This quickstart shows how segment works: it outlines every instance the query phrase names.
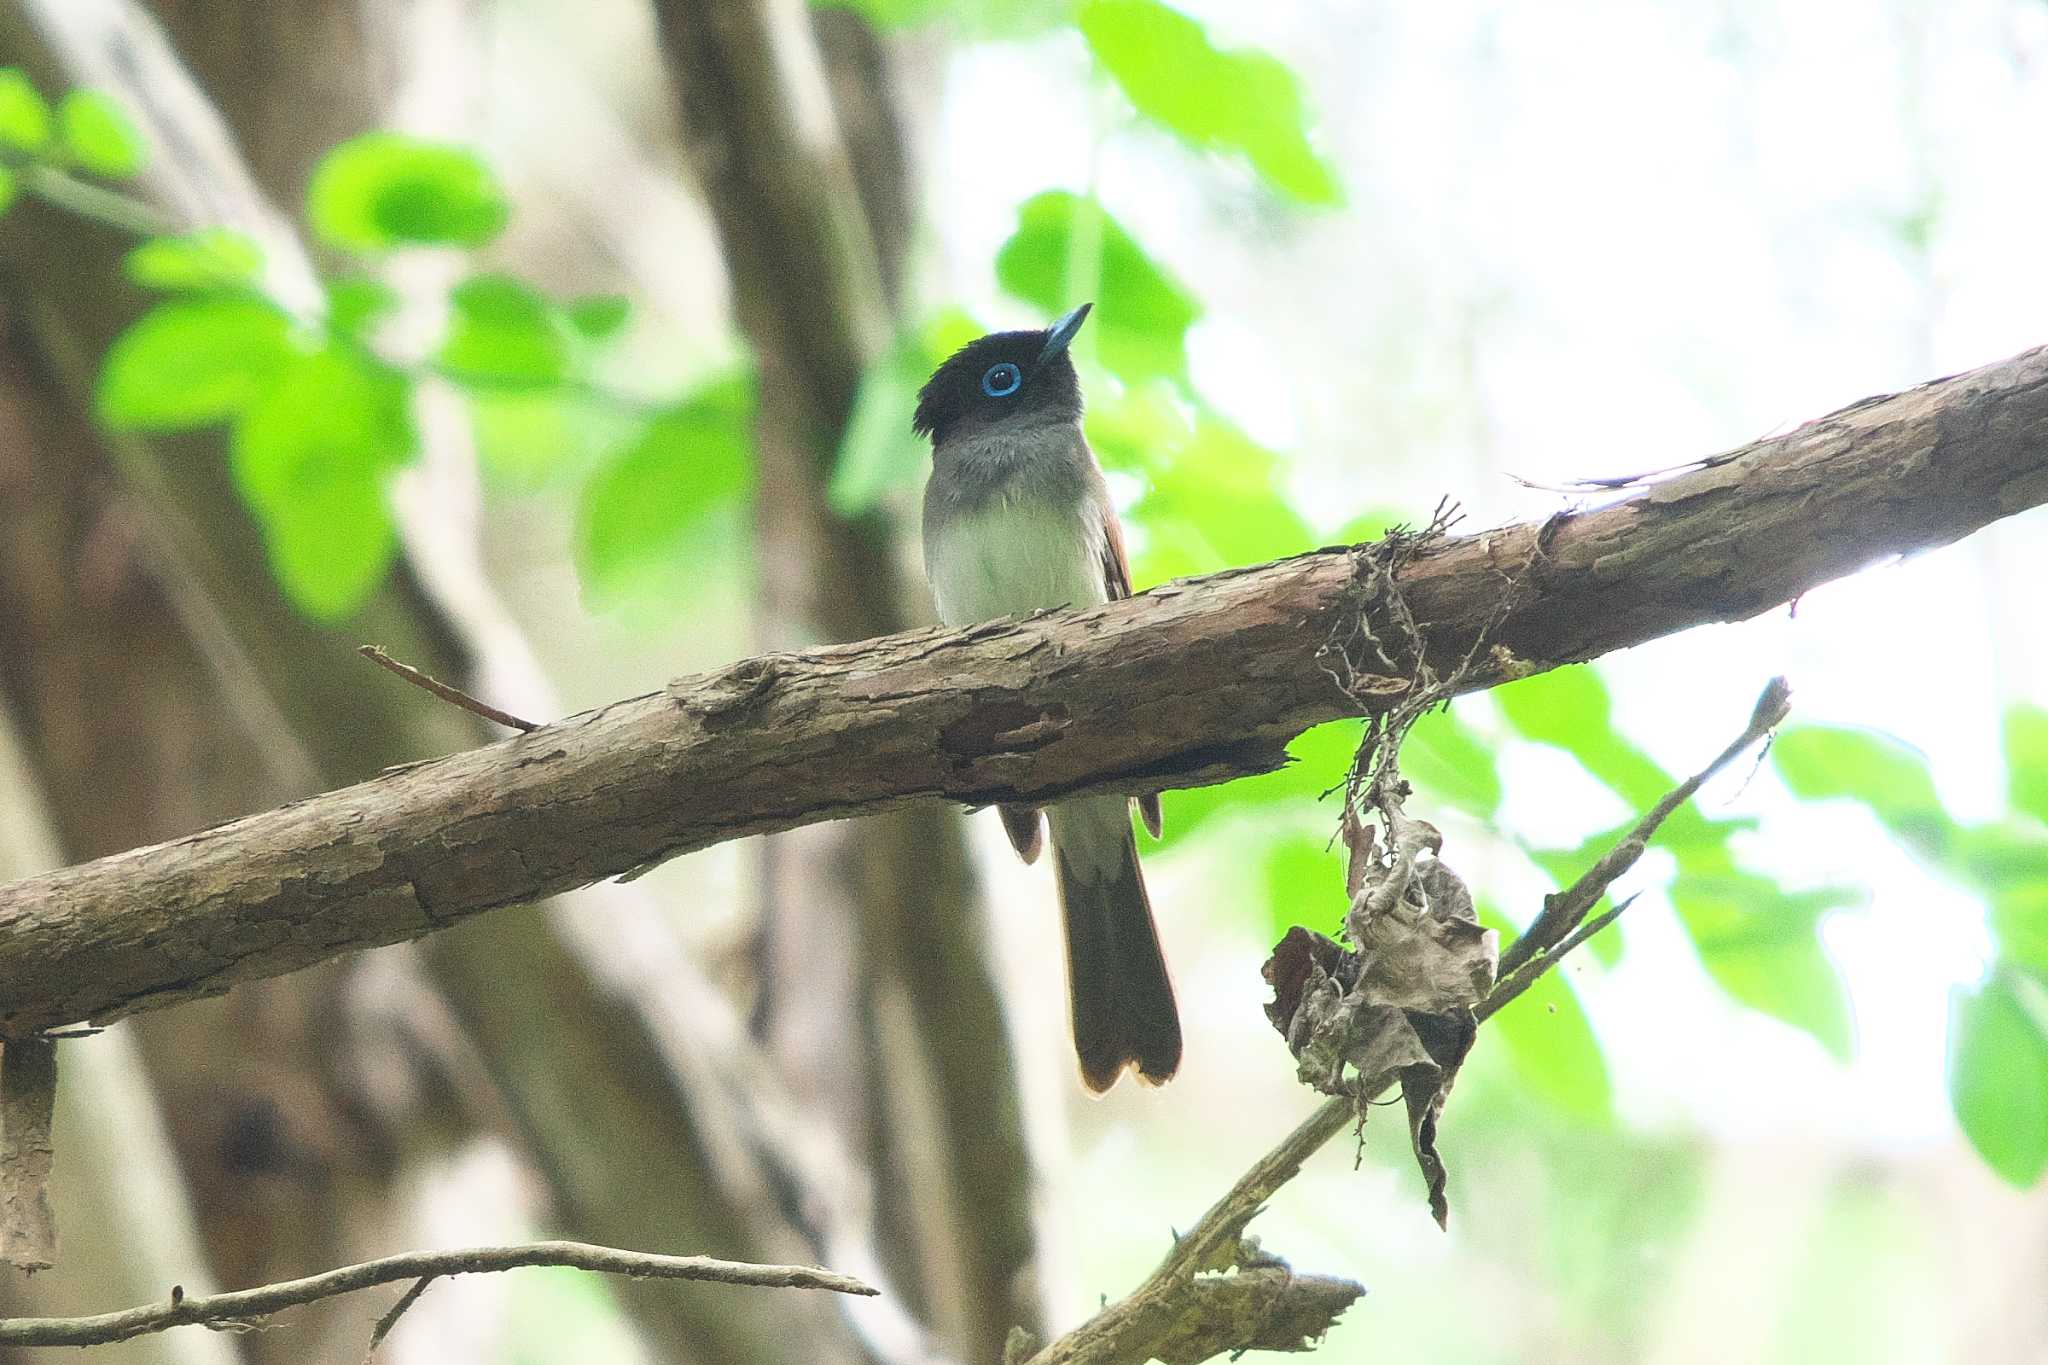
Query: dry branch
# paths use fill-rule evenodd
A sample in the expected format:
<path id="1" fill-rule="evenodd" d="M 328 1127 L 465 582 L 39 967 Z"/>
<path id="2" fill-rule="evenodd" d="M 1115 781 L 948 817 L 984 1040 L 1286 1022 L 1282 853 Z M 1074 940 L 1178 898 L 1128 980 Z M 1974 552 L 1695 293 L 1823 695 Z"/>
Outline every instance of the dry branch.
<path id="1" fill-rule="evenodd" d="M 739 1286 L 815 1289 L 869 1297 L 878 1291 L 856 1279 L 812 1267 L 752 1264 L 701 1257 L 659 1255 L 568 1241 L 548 1241 L 517 1245 L 403 1253 L 294 1280 L 206 1296 L 188 1297 L 176 1286 L 166 1300 L 117 1312 L 82 1317 L 0 1319 L 0 1346 L 96 1346 L 187 1325 L 236 1328 L 278 1312 L 344 1294 L 406 1280 L 423 1281 L 452 1275 L 497 1272 L 536 1266 L 558 1266 L 633 1278 L 707 1281 Z M 400 1305 L 418 1296 L 417 1284 Z"/>
<path id="2" fill-rule="evenodd" d="M 564 890 L 727 839 L 890 809 L 919 798 L 1034 802 L 1093 788 L 1135 791 L 1214 782 L 1275 767 L 1300 729 L 1358 709 L 1316 658 L 1339 624 L 1386 610 L 1365 589 L 1355 546 L 1171 584 L 1104 608 L 753 659 L 515 737 L 185 838 L 0 888 L 0 1033 L 14 1035 L 193 998 L 358 949 L 416 937 L 481 911 Z M 1467 691 L 1709 622 L 1744 619 L 1879 559 L 1941 545 L 2048 499 L 2048 348 L 1994 365 L 1846 408 L 1781 436 L 1726 453 L 1612 506 L 1445 541 L 1404 566 L 1397 580 L 1440 672 L 1452 672 L 1481 628 L 1494 643 L 1462 686 Z M 1386 696 L 1409 686 L 1389 673 Z"/>
<path id="3" fill-rule="evenodd" d="M 1352 1089 L 1325 1102 L 1245 1174 L 1135 1290 L 1048 1345 L 1014 1338 L 1004 1365 L 1141 1365 L 1156 1358 L 1171 1365 L 1194 1365 L 1226 1352 L 1308 1350 L 1365 1289 L 1351 1282 L 1296 1273 L 1244 1236 L 1248 1223 L 1326 1142 L 1355 1122 L 1362 1131 L 1369 1102 L 1396 1083 L 1391 1075 L 1354 1075 Z M 1520 967 L 1505 976 L 1467 1013 L 1475 1026 L 1524 993 L 1540 976 L 1626 909 L 1633 896 L 1588 922 L 1584 914 L 1639 858 L 1658 827 L 1705 783 L 1781 723 L 1788 711 L 1789 689 L 1782 678 L 1773 678 L 1760 696 L 1742 733 L 1702 770 L 1675 788 L 1566 891 L 1553 896 L 1516 946 L 1534 941 L 1538 946 L 1515 957 Z M 1377 756 L 1361 752 L 1360 763 L 1390 773 L 1389 787 L 1373 800 L 1385 799 L 1401 786 L 1394 754 L 1401 732 L 1381 737 Z M 1424 1162 L 1433 1212 L 1442 1224 L 1441 1167 L 1433 1175 Z M 1347 802 L 1346 829 L 1353 827 L 1358 811 Z M 1350 879 L 1358 882 L 1356 847 Z M 1370 889 L 1354 883 L 1354 898 Z"/>

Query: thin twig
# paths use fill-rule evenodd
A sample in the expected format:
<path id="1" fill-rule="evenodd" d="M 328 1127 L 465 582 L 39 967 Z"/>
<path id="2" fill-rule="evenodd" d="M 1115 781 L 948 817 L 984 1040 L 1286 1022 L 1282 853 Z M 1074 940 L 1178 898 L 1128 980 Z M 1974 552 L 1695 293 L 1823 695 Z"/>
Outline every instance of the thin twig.
<path id="1" fill-rule="evenodd" d="M 178 230 L 154 205 L 102 184 L 73 175 L 60 168 L 31 157 L 13 155 L 0 157 L 0 164 L 17 174 L 28 193 L 50 205 L 128 236 L 142 238 L 170 234 Z"/>
<path id="2" fill-rule="evenodd" d="M 537 730 L 540 726 L 482 701 L 461 690 L 437 680 L 415 668 L 394 659 L 380 647 L 368 644 L 359 646 L 358 651 L 362 656 L 443 700 L 475 715 L 498 724 L 525 732 Z"/>
<path id="3" fill-rule="evenodd" d="M 1532 959 L 1553 949 L 1574 931 L 1611 884 L 1638 861 L 1657 828 L 1708 781 L 1756 741 L 1765 737 L 1783 720 L 1789 709 L 1790 690 L 1784 677 L 1771 678 L 1757 701 L 1746 729 L 1706 767 L 1668 793 L 1631 831 L 1568 888 L 1546 899 L 1544 908 L 1500 960 L 1503 978 L 1513 976 Z"/>
<path id="4" fill-rule="evenodd" d="M 703 1257 L 659 1255 L 568 1241 L 546 1241 L 519 1245 L 405 1253 L 251 1289 L 197 1297 L 176 1294 L 163 1301 L 116 1312 L 84 1317 L 0 1319 L 0 1345 L 45 1346 L 85 1346 L 105 1344 L 184 1325 L 242 1323 L 293 1307 L 393 1282 L 474 1273 L 491 1273 L 532 1266 L 559 1266 L 636 1278 L 695 1280 L 756 1287 L 816 1289 L 870 1297 L 880 1292 L 857 1279 L 812 1267 L 732 1262 Z"/>
<path id="5" fill-rule="evenodd" d="M 1554 949 L 1532 958 L 1498 981 L 1485 999 L 1473 1008 L 1475 1021 L 1482 1022 L 1528 989 L 1544 974 L 1570 953 L 1617 920 L 1638 898 L 1639 892 L 1625 898 L 1594 918 L 1583 923 Z"/>
<path id="6" fill-rule="evenodd" d="M 415 1304 L 438 1276 L 426 1275 L 417 1280 L 375 1324 L 362 1365 L 371 1365 L 378 1349 L 405 1312 Z"/>

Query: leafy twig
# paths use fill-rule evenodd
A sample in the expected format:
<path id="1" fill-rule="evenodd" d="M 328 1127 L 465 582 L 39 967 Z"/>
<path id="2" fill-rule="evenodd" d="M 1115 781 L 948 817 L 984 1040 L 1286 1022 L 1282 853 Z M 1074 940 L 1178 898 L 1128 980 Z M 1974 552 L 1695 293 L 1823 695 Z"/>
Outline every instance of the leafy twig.
<path id="1" fill-rule="evenodd" d="M 403 1280 L 419 1280 L 387 1318 L 392 1320 L 421 1293 L 427 1280 L 450 1275 L 499 1272 L 531 1266 L 560 1266 L 627 1277 L 708 1281 L 741 1286 L 814 1289 L 871 1297 L 879 1291 L 858 1280 L 814 1267 L 730 1262 L 703 1257 L 658 1255 L 569 1241 L 546 1241 L 519 1245 L 405 1253 L 251 1289 L 193 1297 L 176 1288 L 166 1300 L 121 1311 L 84 1317 L 0 1319 L 0 1346 L 90 1346 L 120 1341 L 185 1325 L 234 1326 L 312 1302 Z"/>

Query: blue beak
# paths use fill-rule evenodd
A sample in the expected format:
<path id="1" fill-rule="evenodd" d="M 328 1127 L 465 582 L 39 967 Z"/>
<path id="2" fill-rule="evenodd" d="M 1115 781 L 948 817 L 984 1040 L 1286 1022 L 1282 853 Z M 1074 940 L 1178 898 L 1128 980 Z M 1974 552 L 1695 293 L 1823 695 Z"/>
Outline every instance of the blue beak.
<path id="1" fill-rule="evenodd" d="M 1038 361 L 1041 366 L 1054 357 L 1066 351 L 1094 305 L 1090 302 L 1080 305 L 1058 318 L 1051 327 Z"/>

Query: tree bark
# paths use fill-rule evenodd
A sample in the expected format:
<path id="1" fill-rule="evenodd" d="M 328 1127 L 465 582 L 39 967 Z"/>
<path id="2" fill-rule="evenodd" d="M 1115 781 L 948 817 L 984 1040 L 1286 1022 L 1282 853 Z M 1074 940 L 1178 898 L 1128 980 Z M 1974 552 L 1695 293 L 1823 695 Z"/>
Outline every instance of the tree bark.
<path id="1" fill-rule="evenodd" d="M 506 740 L 180 840 L 0 888 L 0 1034 L 17 1034 L 193 998 L 359 948 L 427 933 L 479 911 L 579 885 L 727 838 L 868 814 L 936 795 L 972 804 L 1211 783 L 1279 766 L 1287 740 L 1311 724 L 1374 709 L 1409 686 L 1393 600 L 1371 590 L 1371 547 L 1341 547 L 1173 584 L 1103 607 L 755 659 Z M 1877 560 L 1946 544 L 1998 519 L 2048 501 L 2048 347 L 1978 370 L 1852 405 L 1782 436 L 1726 453 L 1611 506 L 1421 546 L 1394 579 L 1437 670 L 1452 671 L 1485 636 L 1461 690 L 1474 690 L 1706 623 L 1746 619 Z M 1333 679 L 1335 651 L 1348 650 L 1355 672 L 1348 692 Z M 1366 632 L 1389 646 L 1393 668 L 1364 659 Z"/>

